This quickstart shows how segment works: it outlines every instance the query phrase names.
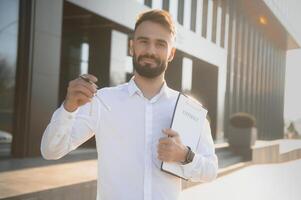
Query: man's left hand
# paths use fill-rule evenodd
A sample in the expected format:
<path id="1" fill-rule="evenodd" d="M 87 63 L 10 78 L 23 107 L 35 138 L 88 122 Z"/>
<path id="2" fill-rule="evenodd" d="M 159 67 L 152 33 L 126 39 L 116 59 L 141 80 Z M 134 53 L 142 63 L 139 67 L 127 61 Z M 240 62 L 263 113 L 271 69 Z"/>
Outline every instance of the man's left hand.
<path id="1" fill-rule="evenodd" d="M 167 135 L 167 137 L 163 138 L 160 139 L 158 145 L 158 159 L 165 162 L 184 162 L 187 154 L 188 152 L 188 148 L 184 145 L 181 142 L 179 134 L 175 131 L 169 128 L 168 129 L 164 129 L 161 131 Z"/>

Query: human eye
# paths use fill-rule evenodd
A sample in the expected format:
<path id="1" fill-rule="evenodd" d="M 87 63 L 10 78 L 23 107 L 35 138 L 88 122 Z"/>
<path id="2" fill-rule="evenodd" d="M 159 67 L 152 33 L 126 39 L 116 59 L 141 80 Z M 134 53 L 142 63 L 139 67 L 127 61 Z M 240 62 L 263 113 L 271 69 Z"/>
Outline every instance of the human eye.
<path id="1" fill-rule="evenodd" d="M 143 44 L 147 44 L 148 42 L 148 40 L 143 38 L 142 38 L 138 40 L 139 42 L 139 43 Z"/>
<path id="2" fill-rule="evenodd" d="M 159 42 L 158 41 L 157 46 L 161 48 L 165 48 L 166 46 L 167 45 L 163 42 Z"/>

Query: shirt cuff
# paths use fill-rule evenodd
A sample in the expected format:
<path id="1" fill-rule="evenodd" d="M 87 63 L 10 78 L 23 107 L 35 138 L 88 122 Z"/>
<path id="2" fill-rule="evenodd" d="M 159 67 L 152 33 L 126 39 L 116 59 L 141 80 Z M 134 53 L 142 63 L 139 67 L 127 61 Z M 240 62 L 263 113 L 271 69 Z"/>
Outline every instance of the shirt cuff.
<path id="1" fill-rule="evenodd" d="M 75 111 L 71 112 L 67 111 L 64 107 L 64 103 L 63 102 L 60 108 L 60 116 L 62 119 L 66 119 L 70 120 L 74 119 L 79 109 L 78 107 Z"/>
<path id="2" fill-rule="evenodd" d="M 196 153 L 192 161 L 193 162 L 191 162 L 187 164 L 181 164 L 181 166 L 184 172 L 184 175 L 190 179 L 191 177 L 192 179 L 192 175 L 195 168 L 197 164 L 201 158 L 201 155 L 197 154 Z"/>

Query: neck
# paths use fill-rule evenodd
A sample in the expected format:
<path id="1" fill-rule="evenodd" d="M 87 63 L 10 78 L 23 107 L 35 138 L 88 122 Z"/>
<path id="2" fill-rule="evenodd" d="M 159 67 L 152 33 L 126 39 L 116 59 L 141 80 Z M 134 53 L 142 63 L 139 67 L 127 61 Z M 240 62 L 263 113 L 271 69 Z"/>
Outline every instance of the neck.
<path id="1" fill-rule="evenodd" d="M 164 78 L 164 73 L 159 76 L 155 78 L 150 78 L 152 79 L 146 78 L 141 76 L 135 72 L 134 80 L 139 89 L 141 90 L 145 98 L 149 99 L 153 98 L 156 94 L 158 94 L 161 88 L 165 81 Z"/>

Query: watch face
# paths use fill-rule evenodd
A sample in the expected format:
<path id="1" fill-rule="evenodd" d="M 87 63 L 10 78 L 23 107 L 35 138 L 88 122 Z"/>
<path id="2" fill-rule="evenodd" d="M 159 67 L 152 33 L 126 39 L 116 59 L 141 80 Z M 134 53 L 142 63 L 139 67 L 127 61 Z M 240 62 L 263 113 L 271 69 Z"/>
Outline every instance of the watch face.
<path id="1" fill-rule="evenodd" d="M 189 162 L 192 162 L 193 158 L 194 157 L 192 152 L 191 151 L 189 158 Z"/>
<path id="2" fill-rule="evenodd" d="M 187 146 L 188 148 L 188 152 L 186 156 L 186 158 L 184 162 L 181 164 L 187 164 L 193 161 L 194 155 L 194 153 L 189 146 Z"/>
<path id="3" fill-rule="evenodd" d="M 193 161 L 194 155 L 194 153 L 190 150 L 188 154 L 188 159 L 187 160 L 189 163 Z"/>

